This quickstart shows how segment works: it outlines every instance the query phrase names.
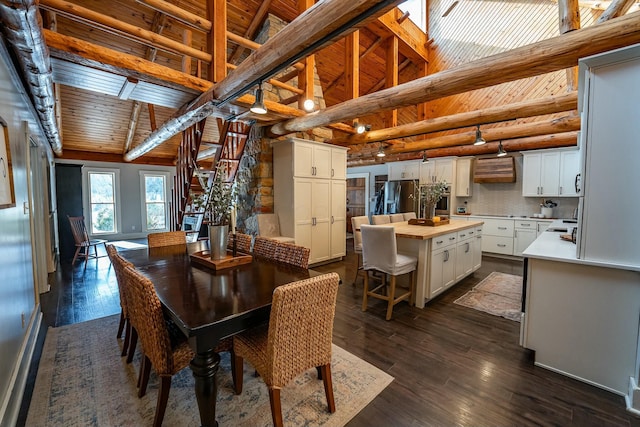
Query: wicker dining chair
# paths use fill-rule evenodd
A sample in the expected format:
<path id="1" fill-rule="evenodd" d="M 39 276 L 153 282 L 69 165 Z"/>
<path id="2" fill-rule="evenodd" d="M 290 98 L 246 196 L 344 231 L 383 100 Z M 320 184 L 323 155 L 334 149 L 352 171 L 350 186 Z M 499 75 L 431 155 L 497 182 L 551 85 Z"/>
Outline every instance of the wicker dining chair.
<path id="1" fill-rule="evenodd" d="M 259 256 L 271 259 L 274 259 L 275 253 L 278 243 L 277 241 L 269 238 L 258 236 L 255 239 L 253 249 L 253 254 Z"/>
<path id="2" fill-rule="evenodd" d="M 95 259 L 99 258 L 97 248 L 98 245 L 107 243 L 107 240 L 99 239 L 90 239 L 85 225 L 83 216 L 73 217 L 67 215 L 70 225 L 76 248 L 72 263 L 73 266 L 78 257 L 84 257 L 85 261 L 85 268 L 89 258 Z M 95 254 L 91 255 L 91 247 L 94 253 Z"/>
<path id="3" fill-rule="evenodd" d="M 327 274 L 277 287 L 274 292 L 269 324 L 235 336 L 232 356 L 234 386 L 236 394 L 242 393 L 243 362 L 245 358 L 256 370 L 268 387 L 274 426 L 279 427 L 283 425 L 280 390 L 298 375 L 313 367 L 317 368 L 323 381 L 329 412 L 336 412 L 332 384 L 331 369 L 332 333 L 337 293 L 340 279 L 337 273 Z"/>
<path id="4" fill-rule="evenodd" d="M 233 234 L 229 234 L 227 249 L 231 250 L 233 249 L 234 239 L 236 243 L 236 249 L 237 251 L 248 255 L 251 251 L 253 236 L 248 234 L 240 233 Z"/>
<path id="5" fill-rule="evenodd" d="M 131 343 L 132 331 L 129 315 L 129 309 L 127 305 L 127 298 L 125 294 L 126 290 L 126 285 L 123 272 L 126 267 L 133 267 L 133 265 L 120 256 L 115 246 L 108 244 L 106 247 L 108 255 L 115 272 L 119 294 L 121 309 L 120 319 L 117 334 L 117 338 L 121 338 L 124 329 L 124 340 L 121 355 L 123 357 L 127 355 L 127 351 Z"/>
<path id="6" fill-rule="evenodd" d="M 149 248 L 153 248 L 157 247 L 179 245 L 187 243 L 185 231 L 171 231 L 169 232 L 163 232 L 151 233 L 147 236 L 148 246 Z"/>
<path id="7" fill-rule="evenodd" d="M 274 256 L 273 258 L 277 261 L 303 268 L 308 268 L 308 264 L 310 252 L 310 249 L 302 246 L 289 243 L 278 243 L 275 250 Z"/>

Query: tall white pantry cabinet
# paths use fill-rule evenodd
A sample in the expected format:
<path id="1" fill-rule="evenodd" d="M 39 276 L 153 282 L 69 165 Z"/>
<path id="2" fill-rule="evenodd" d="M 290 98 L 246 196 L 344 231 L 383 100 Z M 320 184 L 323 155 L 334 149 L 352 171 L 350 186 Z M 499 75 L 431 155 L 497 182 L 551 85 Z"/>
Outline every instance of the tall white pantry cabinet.
<path id="1" fill-rule="evenodd" d="M 274 142 L 273 149 L 274 209 L 278 216 L 282 235 L 294 237 L 296 244 L 310 248 L 309 264 L 314 264 L 346 256 L 346 169 L 347 149 L 327 144 L 293 138 Z"/>

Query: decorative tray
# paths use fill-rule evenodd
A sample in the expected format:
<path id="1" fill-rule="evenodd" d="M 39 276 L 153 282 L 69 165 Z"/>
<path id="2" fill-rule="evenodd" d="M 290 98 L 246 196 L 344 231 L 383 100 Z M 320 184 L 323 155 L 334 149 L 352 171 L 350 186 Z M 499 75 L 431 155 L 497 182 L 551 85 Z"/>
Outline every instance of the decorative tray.
<path id="1" fill-rule="evenodd" d="M 448 218 L 435 222 L 431 219 L 417 218 L 413 219 L 409 219 L 408 224 L 412 225 L 429 226 L 439 226 L 449 224 L 449 221 L 450 222 Z"/>
<path id="2" fill-rule="evenodd" d="M 244 253 L 237 252 L 235 257 L 233 256 L 231 251 L 228 251 L 225 258 L 218 260 L 213 260 L 211 259 L 209 250 L 196 252 L 190 255 L 192 262 L 211 268 L 215 270 L 220 270 L 234 267 L 252 262 L 252 256 Z"/>

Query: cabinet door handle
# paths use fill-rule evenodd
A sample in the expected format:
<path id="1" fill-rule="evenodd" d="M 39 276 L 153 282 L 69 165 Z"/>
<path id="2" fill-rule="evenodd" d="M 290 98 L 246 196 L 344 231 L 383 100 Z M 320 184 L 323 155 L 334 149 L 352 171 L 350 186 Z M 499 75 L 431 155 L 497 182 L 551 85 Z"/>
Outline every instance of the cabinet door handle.
<path id="1" fill-rule="evenodd" d="M 312 220 L 312 224 L 313 226 L 317 225 L 317 222 L 315 217 L 313 217 Z"/>
<path id="2" fill-rule="evenodd" d="M 444 251 L 445 257 L 444 262 L 447 262 L 449 259 L 449 251 L 447 250 Z"/>
<path id="3" fill-rule="evenodd" d="M 515 230 L 514 235 L 515 238 L 519 237 L 518 236 L 518 230 Z"/>
<path id="4" fill-rule="evenodd" d="M 563 188 L 561 185 L 559 188 L 559 193 L 561 196 Z"/>
<path id="5" fill-rule="evenodd" d="M 331 173 L 332 178 L 335 174 L 335 171 L 332 167 L 331 172 Z"/>
<path id="6" fill-rule="evenodd" d="M 470 244 L 468 243 L 466 243 L 466 248 L 465 253 L 468 253 L 470 249 Z"/>
<path id="7" fill-rule="evenodd" d="M 581 173 L 577 173 L 575 179 L 574 184 L 576 193 L 579 193 L 580 191 L 579 182 L 580 184 Z"/>
<path id="8" fill-rule="evenodd" d="M 334 221 L 334 217 L 332 214 L 331 219 L 331 224 L 334 224 L 335 220 Z"/>
<path id="9" fill-rule="evenodd" d="M 466 194 L 468 197 L 469 193 L 469 189 L 467 186 L 466 190 Z"/>

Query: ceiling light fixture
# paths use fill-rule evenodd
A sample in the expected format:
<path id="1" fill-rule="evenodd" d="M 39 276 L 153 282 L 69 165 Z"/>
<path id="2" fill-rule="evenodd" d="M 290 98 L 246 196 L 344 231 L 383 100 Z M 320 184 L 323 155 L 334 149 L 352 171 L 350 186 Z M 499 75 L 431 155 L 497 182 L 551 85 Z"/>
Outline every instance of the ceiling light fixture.
<path id="1" fill-rule="evenodd" d="M 310 112 L 314 111 L 315 107 L 315 101 L 311 99 L 306 99 L 303 104 L 303 107 L 305 111 Z"/>
<path id="2" fill-rule="evenodd" d="M 480 125 L 477 125 L 476 134 L 476 138 L 474 142 L 474 145 L 482 145 L 486 143 L 485 139 L 482 138 L 482 135 L 480 129 Z"/>
<path id="3" fill-rule="evenodd" d="M 422 163 L 425 164 L 423 163 L 428 163 L 429 161 L 426 151 L 423 152 Z"/>
<path id="4" fill-rule="evenodd" d="M 378 152 L 376 154 L 377 157 L 385 157 L 386 155 L 384 151 L 384 149 L 382 145 L 379 148 Z"/>
<path id="5" fill-rule="evenodd" d="M 264 96 L 262 88 L 262 82 L 260 82 L 255 92 L 255 99 L 254 104 L 250 107 L 250 111 L 256 114 L 266 114 L 267 110 L 264 104 Z"/>
<path id="6" fill-rule="evenodd" d="M 354 122 L 353 125 L 354 129 L 355 129 L 357 134 L 361 134 L 365 132 L 366 129 L 364 124 L 358 123 L 359 122 Z"/>
<path id="7" fill-rule="evenodd" d="M 499 141 L 499 145 L 498 150 L 497 157 L 502 157 L 507 155 L 507 153 L 504 149 L 501 141 Z"/>

